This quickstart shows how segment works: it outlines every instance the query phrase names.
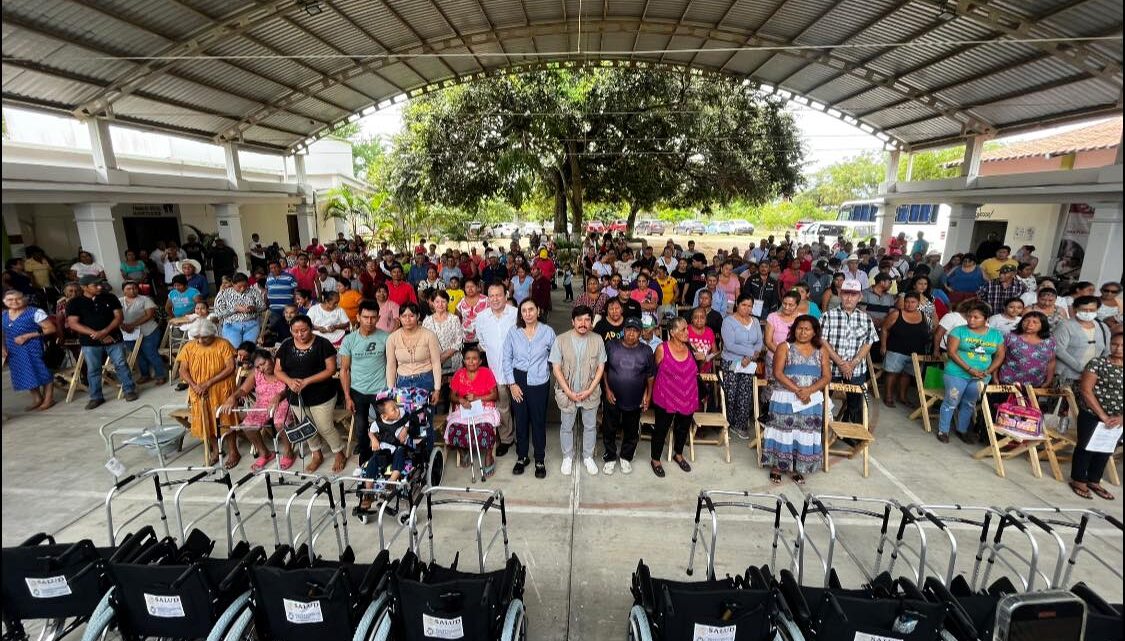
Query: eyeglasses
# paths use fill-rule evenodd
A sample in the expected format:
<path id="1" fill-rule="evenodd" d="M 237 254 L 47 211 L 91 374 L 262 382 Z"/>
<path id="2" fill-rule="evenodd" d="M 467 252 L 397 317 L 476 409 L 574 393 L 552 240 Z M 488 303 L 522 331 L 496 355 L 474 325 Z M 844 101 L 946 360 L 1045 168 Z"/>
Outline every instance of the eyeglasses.
<path id="1" fill-rule="evenodd" d="M 1118 289 L 1106 289 L 1101 291 L 1104 292 L 1102 293 L 1117 295 L 1115 294 L 1120 294 L 1122 290 Z"/>

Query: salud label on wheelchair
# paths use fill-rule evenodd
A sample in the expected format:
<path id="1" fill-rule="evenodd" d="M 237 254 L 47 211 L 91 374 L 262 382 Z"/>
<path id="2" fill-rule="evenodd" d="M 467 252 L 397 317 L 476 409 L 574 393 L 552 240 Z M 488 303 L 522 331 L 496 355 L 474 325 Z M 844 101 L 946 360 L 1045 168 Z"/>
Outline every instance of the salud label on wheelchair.
<path id="1" fill-rule="evenodd" d="M 737 629 L 737 625 L 719 626 L 710 625 L 695 623 L 693 630 L 692 639 L 695 641 L 735 641 Z"/>
<path id="2" fill-rule="evenodd" d="M 320 601 L 303 602 L 287 599 L 283 599 L 283 604 L 286 620 L 291 623 L 296 624 L 322 623 L 324 621 Z"/>
<path id="3" fill-rule="evenodd" d="M 71 595 L 72 592 L 65 576 L 54 576 L 56 577 L 32 578 L 25 578 L 30 594 L 34 598 L 51 598 Z"/>
<path id="4" fill-rule="evenodd" d="M 176 595 L 156 595 L 145 593 L 143 594 L 147 611 L 150 616 L 161 618 L 180 618 L 185 617 L 185 614 L 181 598 Z"/>
<path id="5" fill-rule="evenodd" d="M 460 639 L 465 638 L 462 617 L 458 617 L 449 619 L 436 617 L 426 614 L 422 614 L 423 626 L 423 632 L 426 638 L 441 639 Z"/>

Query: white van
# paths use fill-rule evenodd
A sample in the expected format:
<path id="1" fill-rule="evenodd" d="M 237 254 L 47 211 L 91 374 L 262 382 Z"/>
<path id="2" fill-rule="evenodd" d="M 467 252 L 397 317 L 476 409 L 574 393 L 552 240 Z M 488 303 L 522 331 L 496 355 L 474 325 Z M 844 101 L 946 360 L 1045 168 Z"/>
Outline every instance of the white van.
<path id="1" fill-rule="evenodd" d="M 835 221 L 816 221 L 802 227 L 797 236 L 797 242 L 804 244 L 817 243 L 818 237 L 823 236 L 827 245 L 831 246 L 840 235 L 854 244 L 877 235 L 878 231 L 875 222 Z"/>

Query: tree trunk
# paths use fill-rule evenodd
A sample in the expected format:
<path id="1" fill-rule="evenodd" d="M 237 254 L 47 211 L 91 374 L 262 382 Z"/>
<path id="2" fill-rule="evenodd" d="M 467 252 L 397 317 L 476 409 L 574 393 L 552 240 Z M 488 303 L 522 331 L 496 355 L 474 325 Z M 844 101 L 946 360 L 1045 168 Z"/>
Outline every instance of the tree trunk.
<path id="1" fill-rule="evenodd" d="M 554 197 L 554 231 L 558 234 L 567 234 L 567 198 L 562 179 L 557 171 L 551 171 L 550 176 Z"/>
<path id="2" fill-rule="evenodd" d="M 572 214 L 571 219 L 575 234 L 584 234 L 584 187 L 580 162 L 573 145 L 568 144 L 567 152 L 569 176 L 568 198 Z"/>
<path id="3" fill-rule="evenodd" d="M 631 202 L 629 215 L 627 221 L 627 229 L 626 234 L 629 238 L 633 236 L 635 226 L 636 218 L 640 208 L 638 204 Z"/>

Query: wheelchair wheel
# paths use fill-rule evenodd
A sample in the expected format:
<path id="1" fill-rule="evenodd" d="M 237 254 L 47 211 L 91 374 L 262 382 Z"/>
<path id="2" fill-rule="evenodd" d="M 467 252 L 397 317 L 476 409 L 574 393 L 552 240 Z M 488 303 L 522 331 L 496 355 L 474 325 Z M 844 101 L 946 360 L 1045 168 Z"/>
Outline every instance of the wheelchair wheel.
<path id="1" fill-rule="evenodd" d="M 207 641 L 221 641 L 227 636 L 227 632 L 232 629 L 234 624 L 244 611 L 249 611 L 247 607 L 251 594 L 247 591 L 236 598 L 221 615 L 213 627 L 211 633 L 207 636 Z"/>
<path id="2" fill-rule="evenodd" d="M 87 624 L 82 637 L 82 641 L 124 641 L 124 637 L 116 625 L 116 613 L 111 607 L 103 610 L 96 612 Z"/>
<path id="3" fill-rule="evenodd" d="M 435 487 L 441 484 L 444 468 L 444 455 L 441 449 L 435 447 L 430 456 L 428 470 L 427 487 Z"/>
<path id="4" fill-rule="evenodd" d="M 224 641 L 251 641 L 256 638 L 256 632 L 253 617 L 253 611 L 249 608 L 245 608 L 239 614 L 231 625 L 225 636 L 221 638 Z"/>
<path id="5" fill-rule="evenodd" d="M 525 641 L 527 624 L 526 614 L 523 602 L 519 599 L 514 599 L 509 605 L 503 626 L 501 641 Z"/>
<path id="6" fill-rule="evenodd" d="M 353 641 L 374 641 L 385 640 L 389 631 L 389 619 L 385 616 L 387 609 L 388 594 L 384 591 L 368 606 L 355 630 Z"/>
<path id="7" fill-rule="evenodd" d="M 628 628 L 628 641 L 652 641 L 652 634 L 650 624 L 645 611 L 640 605 L 634 605 L 630 612 Z"/>
<path id="8" fill-rule="evenodd" d="M 54 641 L 61 638 L 66 626 L 66 619 L 59 618 L 57 619 L 45 619 L 21 621 L 11 626 L 5 623 L 3 639 L 7 641 Z"/>

